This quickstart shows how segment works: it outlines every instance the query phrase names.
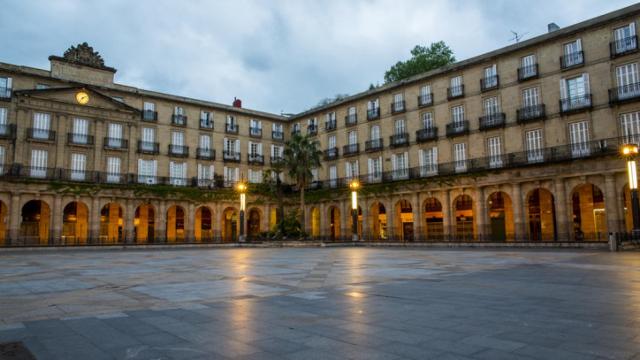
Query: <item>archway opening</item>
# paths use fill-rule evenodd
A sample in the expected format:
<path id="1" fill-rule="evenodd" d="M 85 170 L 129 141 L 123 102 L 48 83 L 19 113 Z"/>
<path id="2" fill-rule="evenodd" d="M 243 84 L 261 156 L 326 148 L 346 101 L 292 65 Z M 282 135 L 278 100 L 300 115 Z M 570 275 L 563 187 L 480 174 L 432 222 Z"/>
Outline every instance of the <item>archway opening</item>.
<path id="1" fill-rule="evenodd" d="M 425 224 L 426 238 L 429 240 L 443 240 L 444 236 L 444 230 L 442 206 L 439 200 L 433 197 L 425 200 L 424 203 L 424 212 L 423 216 L 425 220 Z"/>
<path id="2" fill-rule="evenodd" d="M 136 208 L 134 216 L 134 238 L 137 243 L 149 243 L 154 242 L 155 236 L 155 210 L 153 206 L 149 204 L 142 204 Z"/>
<path id="3" fill-rule="evenodd" d="M 330 236 L 331 241 L 332 240 L 337 240 L 340 236 L 340 212 L 338 208 L 334 206 L 331 206 L 328 211 L 329 211 Z"/>
<path id="4" fill-rule="evenodd" d="M 573 235 L 574 240 L 581 241 L 585 240 L 590 241 L 606 239 L 607 227 L 604 198 L 603 192 L 596 186 L 592 184 L 583 184 L 576 187 L 572 192 L 572 213 Z"/>
<path id="5" fill-rule="evenodd" d="M 102 206 L 100 218 L 100 243 L 122 243 L 124 237 L 123 232 L 124 228 L 123 213 L 123 209 L 118 203 L 113 202 Z"/>
<path id="6" fill-rule="evenodd" d="M 412 241 L 414 236 L 413 215 L 412 207 L 411 203 L 407 200 L 404 199 L 397 202 L 395 210 L 396 210 L 395 230 L 394 232 L 396 237 L 403 241 Z"/>
<path id="7" fill-rule="evenodd" d="M 256 208 L 251 208 L 248 213 L 247 224 L 248 229 L 246 234 L 250 237 L 257 238 L 260 234 L 260 224 L 261 218 L 260 211 Z"/>
<path id="8" fill-rule="evenodd" d="M 46 202 L 39 200 L 31 200 L 24 204 L 21 213 L 22 217 L 20 229 L 20 236 L 27 244 L 37 244 L 44 245 L 48 244 L 50 229 L 50 207 Z"/>
<path id="9" fill-rule="evenodd" d="M 177 205 L 172 205 L 167 211 L 167 221 L 166 238 L 168 242 L 185 242 L 185 212 L 182 207 Z"/>
<path id="10" fill-rule="evenodd" d="M 311 237 L 316 238 L 320 237 L 320 211 L 317 207 L 313 207 L 311 210 Z"/>
<path id="11" fill-rule="evenodd" d="M 387 223 L 386 210 L 384 205 L 380 202 L 374 202 L 371 206 L 370 210 L 370 214 L 371 240 L 378 241 L 387 239 Z"/>
<path id="12" fill-rule="evenodd" d="M 488 198 L 488 205 L 487 207 L 489 219 L 488 229 L 492 241 L 505 241 L 514 239 L 514 224 L 512 203 L 509 195 L 502 191 L 498 191 L 491 194 Z"/>
<path id="13" fill-rule="evenodd" d="M 205 206 L 201 206 L 196 210 L 195 217 L 194 230 L 195 240 L 198 242 L 213 242 L 213 231 L 212 226 L 213 222 L 213 218 L 211 210 Z"/>
<path id="14" fill-rule="evenodd" d="M 63 219 L 61 239 L 64 244 L 86 244 L 88 235 L 88 208 L 83 202 L 73 201 L 66 205 L 63 210 Z"/>
<path id="15" fill-rule="evenodd" d="M 542 188 L 536 188 L 529 193 L 527 201 L 529 228 L 529 237 L 530 241 L 555 241 L 557 237 L 556 229 L 555 208 L 554 198 L 550 191 Z"/>
<path id="16" fill-rule="evenodd" d="M 221 227 L 222 231 L 222 238 L 223 242 L 233 242 L 237 241 L 239 230 L 238 213 L 235 208 L 228 207 L 223 212 L 223 214 Z"/>
<path id="17" fill-rule="evenodd" d="M 5 245 L 7 237 L 7 226 L 8 212 L 8 208 L 6 204 L 4 202 L 0 201 L 0 245 Z"/>
<path id="18" fill-rule="evenodd" d="M 458 196 L 454 201 L 454 207 L 456 223 L 455 224 L 455 232 L 457 240 L 468 241 L 474 240 L 475 236 L 474 225 L 474 220 L 473 201 L 470 195 L 463 194 Z"/>

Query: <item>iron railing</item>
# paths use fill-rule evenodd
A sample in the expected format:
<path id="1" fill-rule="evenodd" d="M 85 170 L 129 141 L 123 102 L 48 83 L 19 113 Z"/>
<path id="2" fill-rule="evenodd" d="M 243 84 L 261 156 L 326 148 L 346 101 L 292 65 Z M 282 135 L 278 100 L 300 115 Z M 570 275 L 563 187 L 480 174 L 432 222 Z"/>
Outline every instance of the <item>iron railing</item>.
<path id="1" fill-rule="evenodd" d="M 612 59 L 616 57 L 621 56 L 635 52 L 638 50 L 638 46 L 637 35 L 632 35 L 634 36 L 629 36 L 621 39 L 610 42 L 610 55 Z"/>
<path id="2" fill-rule="evenodd" d="M 359 144 L 349 144 L 343 146 L 343 155 L 344 157 L 356 155 L 359 153 Z"/>
<path id="3" fill-rule="evenodd" d="M 561 115 L 587 110 L 592 108 L 592 94 L 585 94 L 585 95 L 562 99 L 559 100 L 560 110 Z"/>
<path id="4" fill-rule="evenodd" d="M 504 112 L 498 112 L 500 113 L 495 113 L 482 116 L 479 119 L 479 128 L 482 132 L 482 130 L 487 130 L 504 127 L 506 123 L 506 117 Z"/>
<path id="5" fill-rule="evenodd" d="M 272 131 L 272 139 L 276 140 L 280 140 L 280 141 L 284 140 L 284 132 L 280 131 Z"/>
<path id="6" fill-rule="evenodd" d="M 521 108 L 516 111 L 517 115 L 517 122 L 521 124 L 546 118 L 546 110 L 544 104 L 534 105 L 528 106 Z"/>
<path id="7" fill-rule="evenodd" d="M 67 133 L 67 143 L 70 145 L 84 145 L 89 146 L 94 144 L 94 136 L 86 134 L 71 133 Z"/>
<path id="8" fill-rule="evenodd" d="M 372 108 L 367 110 L 367 119 L 368 121 L 375 120 L 380 118 L 380 108 L 378 107 L 374 108 Z"/>
<path id="9" fill-rule="evenodd" d="M 371 152 L 378 151 L 382 150 L 384 146 L 383 139 L 384 138 L 377 138 L 379 139 L 374 139 L 366 141 L 365 142 L 365 152 Z"/>
<path id="10" fill-rule="evenodd" d="M 114 150 L 123 150 L 128 149 L 128 141 L 127 139 L 117 138 L 105 137 L 103 140 L 103 146 L 105 149 Z"/>
<path id="11" fill-rule="evenodd" d="M 44 129 L 31 128 L 27 128 L 27 138 L 31 140 L 38 141 L 44 141 L 51 142 L 56 140 L 56 131 Z"/>
<path id="12" fill-rule="evenodd" d="M 608 90 L 609 98 L 609 104 L 611 105 L 623 103 L 640 100 L 640 82 L 638 83 L 633 83 L 613 88 Z"/>
<path id="13" fill-rule="evenodd" d="M 189 148 L 188 146 L 178 145 L 169 144 L 168 147 L 168 155 L 170 156 L 187 158 L 189 155 Z"/>
<path id="14" fill-rule="evenodd" d="M 147 154 L 159 154 L 159 143 L 157 142 L 152 142 L 139 140 L 138 143 L 138 153 Z"/>
<path id="15" fill-rule="evenodd" d="M 447 99 L 450 100 L 459 98 L 464 97 L 464 85 L 458 85 L 460 86 L 456 86 L 448 88 L 447 89 Z"/>
<path id="16" fill-rule="evenodd" d="M 225 123 L 225 133 L 232 134 L 238 134 L 239 130 L 239 128 L 238 124 L 232 123 Z"/>
<path id="17" fill-rule="evenodd" d="M 560 61 L 562 71 L 563 70 L 572 68 L 584 65 L 584 51 L 577 51 L 560 56 Z"/>
<path id="18" fill-rule="evenodd" d="M 325 131 L 331 131 L 336 129 L 337 127 L 337 122 L 334 118 L 334 120 L 331 120 L 325 121 Z"/>
<path id="19" fill-rule="evenodd" d="M 403 100 L 399 101 L 395 101 L 391 103 L 391 113 L 394 114 L 401 113 L 405 111 L 406 110 L 405 101 Z"/>
<path id="20" fill-rule="evenodd" d="M 264 156 L 261 154 L 253 154 L 249 153 L 247 157 L 248 161 L 249 164 L 256 165 L 263 165 L 264 163 Z"/>
<path id="21" fill-rule="evenodd" d="M 537 62 L 536 64 L 525 66 L 519 67 L 517 70 L 518 81 L 523 81 L 531 79 L 536 78 L 539 76 L 538 66 Z"/>
<path id="22" fill-rule="evenodd" d="M 465 120 L 461 121 L 459 121 L 450 123 L 446 125 L 446 136 L 450 137 L 468 134 L 469 132 L 469 121 Z"/>
<path id="23" fill-rule="evenodd" d="M 209 118 L 200 118 L 200 120 L 199 125 L 201 129 L 214 129 L 214 123 L 213 119 Z"/>
<path id="24" fill-rule="evenodd" d="M 430 94 L 425 94 L 418 96 L 418 106 L 421 107 L 429 106 L 433 105 L 433 93 L 428 93 Z"/>
<path id="25" fill-rule="evenodd" d="M 262 137 L 262 128 L 254 127 L 250 127 L 249 130 L 249 134 L 251 137 L 258 138 Z"/>
<path id="26" fill-rule="evenodd" d="M 223 152 L 223 161 L 228 162 L 234 162 L 238 163 L 241 162 L 241 153 L 239 152 L 226 150 L 224 151 Z"/>
<path id="27" fill-rule="evenodd" d="M 171 124 L 177 126 L 186 126 L 187 124 L 187 119 L 188 119 L 186 115 L 174 114 L 173 114 L 171 118 Z"/>
<path id="28" fill-rule="evenodd" d="M 307 134 L 311 136 L 317 135 L 318 131 L 318 129 L 317 125 L 312 125 L 314 124 L 307 126 Z"/>
<path id="29" fill-rule="evenodd" d="M 352 126 L 357 124 L 357 114 L 350 114 L 345 116 L 345 125 L 348 126 Z"/>
<path id="30" fill-rule="evenodd" d="M 14 124 L 0 124 L 0 139 L 15 139 L 16 135 L 16 125 Z"/>
<path id="31" fill-rule="evenodd" d="M 208 148 L 198 147 L 196 153 L 196 158 L 202 160 L 215 160 L 215 150 L 211 148 Z"/>
<path id="32" fill-rule="evenodd" d="M 393 147 L 408 146 L 409 144 L 409 133 L 404 132 L 406 133 L 401 133 L 395 134 L 390 136 L 390 146 Z"/>
<path id="33" fill-rule="evenodd" d="M 499 75 L 494 75 L 486 77 L 480 79 L 481 91 L 487 91 L 498 88 L 499 86 Z"/>
<path id="34" fill-rule="evenodd" d="M 429 127 L 431 128 L 427 128 L 421 129 L 416 131 L 416 141 L 419 143 L 425 142 L 437 139 L 438 135 L 437 136 L 438 131 L 437 127 Z"/>
<path id="35" fill-rule="evenodd" d="M 323 155 L 324 153 L 324 160 L 333 160 L 337 159 L 339 155 L 339 151 L 338 148 L 334 147 L 335 148 L 332 148 L 324 150 Z"/>
<path id="36" fill-rule="evenodd" d="M 144 121 L 148 121 L 152 122 L 157 121 L 158 115 L 157 111 L 149 110 L 143 110 L 141 114 L 141 119 Z"/>

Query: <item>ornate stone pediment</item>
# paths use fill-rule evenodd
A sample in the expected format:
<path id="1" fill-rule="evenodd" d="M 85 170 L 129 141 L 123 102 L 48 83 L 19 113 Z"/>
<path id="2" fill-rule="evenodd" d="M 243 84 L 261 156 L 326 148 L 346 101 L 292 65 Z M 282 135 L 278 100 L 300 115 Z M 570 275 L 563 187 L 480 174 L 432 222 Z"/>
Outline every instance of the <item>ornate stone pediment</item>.
<path id="1" fill-rule="evenodd" d="M 84 42 L 75 46 L 72 46 L 65 51 L 62 57 L 56 56 L 51 56 L 48 58 L 73 64 L 82 65 L 104 70 L 115 72 L 115 69 L 107 66 L 105 66 L 102 56 L 90 46 L 87 42 Z"/>

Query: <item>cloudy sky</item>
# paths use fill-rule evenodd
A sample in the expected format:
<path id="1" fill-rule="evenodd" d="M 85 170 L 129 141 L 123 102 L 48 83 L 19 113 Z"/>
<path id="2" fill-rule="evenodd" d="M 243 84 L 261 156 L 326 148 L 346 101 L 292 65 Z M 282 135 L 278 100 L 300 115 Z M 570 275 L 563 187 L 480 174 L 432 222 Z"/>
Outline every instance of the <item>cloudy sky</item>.
<path id="1" fill-rule="evenodd" d="M 544 33 L 549 22 L 555 22 L 562 27 L 635 3 L 627 0 L 493 0 L 489 1 L 437 0 L 272 0 L 189 1 L 125 0 L 80 1 L 76 0 L 3 0 L 0 15 L 0 61 L 48 69 L 48 55 L 60 55 L 71 45 L 86 41 L 102 54 L 106 65 L 117 68 L 116 81 L 127 85 L 230 104 L 234 96 L 242 99 L 245 107 L 277 113 L 296 113 L 315 105 L 320 99 L 340 93 L 354 94 L 368 88 L 370 83 L 382 83 L 384 72 L 398 60 L 406 59 L 412 46 L 443 40 L 453 48 L 457 60 L 461 60 L 510 44 L 511 30 L 526 34 L 525 39 Z"/>

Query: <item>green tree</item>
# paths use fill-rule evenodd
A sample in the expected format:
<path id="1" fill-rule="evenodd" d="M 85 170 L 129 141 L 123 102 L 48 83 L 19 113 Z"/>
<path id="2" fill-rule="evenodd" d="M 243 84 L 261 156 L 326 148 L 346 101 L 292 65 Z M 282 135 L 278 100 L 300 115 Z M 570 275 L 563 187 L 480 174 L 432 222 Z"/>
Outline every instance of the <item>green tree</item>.
<path id="1" fill-rule="evenodd" d="M 305 135 L 296 134 L 287 142 L 284 152 L 284 160 L 290 176 L 295 180 L 300 193 L 300 219 L 301 229 L 305 230 L 305 212 L 304 207 L 305 203 L 304 194 L 305 188 L 309 183 L 312 178 L 312 169 L 321 167 L 320 160 L 321 152 L 318 148 L 318 142 Z"/>
<path id="2" fill-rule="evenodd" d="M 408 60 L 398 62 L 385 72 L 384 78 L 386 83 L 400 80 L 450 64 L 456 61 L 452 50 L 442 41 L 433 43 L 428 47 L 417 45 L 411 51 L 412 57 Z"/>

